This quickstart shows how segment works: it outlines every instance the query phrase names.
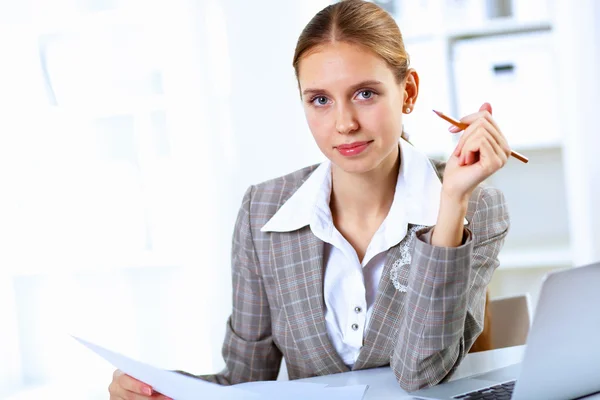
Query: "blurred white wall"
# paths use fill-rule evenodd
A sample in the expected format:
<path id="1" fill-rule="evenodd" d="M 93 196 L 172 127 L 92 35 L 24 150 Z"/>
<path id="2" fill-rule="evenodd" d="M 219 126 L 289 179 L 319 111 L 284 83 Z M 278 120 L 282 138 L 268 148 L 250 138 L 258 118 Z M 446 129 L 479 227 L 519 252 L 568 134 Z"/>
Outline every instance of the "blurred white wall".
<path id="1" fill-rule="evenodd" d="M 49 3 L 39 0 L 16 3 L 0 0 L 0 48 L 6 61 L 0 67 L 0 184 L 5 195 L 0 200 L 0 284 L 2 300 L 0 307 L 0 398 L 17 390 L 26 398 L 51 398 L 69 382 L 78 381 L 72 398 L 105 398 L 112 367 L 75 343 L 67 334 L 76 334 L 152 364 L 199 373 L 217 372 L 224 366 L 220 352 L 231 304 L 230 245 L 235 219 L 246 187 L 322 160 L 305 123 L 291 63 L 296 39 L 309 18 L 327 3 L 323 1 L 282 2 L 274 0 L 247 1 L 187 0 L 156 2 L 133 0 L 65 0 Z"/>
<path id="2" fill-rule="evenodd" d="M 291 61 L 297 37 L 306 23 L 329 0 L 176 0 L 167 2 L 135 0 L 0 0 L 0 161 L 0 347 L 0 398 L 26 386 L 20 398 L 105 398 L 112 368 L 69 338 L 66 333 L 76 333 L 144 361 L 198 373 L 216 372 L 223 367 L 221 349 L 226 319 L 231 311 L 230 244 L 233 226 L 243 192 L 248 186 L 323 160 L 305 123 Z M 547 84 L 561 86 L 561 125 L 567 140 L 548 160 L 563 156 L 574 265 L 600 259 L 600 184 L 600 161 L 595 150 L 600 146 L 595 109 L 600 102 L 600 82 L 596 75 L 600 61 L 600 2 L 584 0 L 575 7 L 566 0 L 551 0 L 560 75 Z M 113 23 L 138 26 L 143 46 L 117 47 L 124 58 L 114 63 L 89 60 L 97 52 L 65 46 L 55 74 L 59 104 L 50 106 L 39 54 L 40 37 L 54 32 L 87 30 L 88 22 L 100 29 L 91 37 L 108 51 L 105 33 Z M 503 293 L 530 291 L 550 268 L 524 269 L 518 274 L 500 272 L 495 286 Z M 148 91 L 142 78 L 151 74 L 162 70 L 156 94 L 127 96 L 128 90 Z M 419 62 L 439 65 L 439 58 L 424 55 Z M 445 46 L 432 46 L 444 57 L 450 53 Z M 78 383 L 70 395 L 63 392 L 75 379 Z M 522 185 L 533 191 L 543 179 Z M 545 209 L 564 204 L 548 200 Z M 117 97 L 107 85 L 116 82 Z M 99 80 L 84 77 L 91 70 Z M 511 174 L 503 181 L 516 182 Z M 82 8 L 89 12 L 80 20 Z"/>
<path id="3" fill-rule="evenodd" d="M 322 160 L 322 156 L 313 140 L 305 120 L 292 65 L 292 60 L 296 41 L 303 27 L 316 12 L 329 3 L 325 0 L 297 1 L 283 3 L 277 0 L 262 0 L 250 2 L 235 0 L 201 2 L 199 9 L 206 8 L 210 13 L 199 13 L 199 26 L 206 26 L 205 35 L 213 52 L 209 55 L 210 64 L 209 93 L 220 95 L 228 91 L 217 116 L 221 128 L 216 135 L 227 135 L 228 139 L 224 142 L 223 177 L 227 194 L 223 199 L 223 216 L 220 235 L 228 245 L 237 211 L 243 194 L 249 185 L 280 176 Z M 223 272 L 214 283 L 217 294 L 228 294 L 213 303 L 213 344 L 218 343 L 224 336 L 225 320 L 231 311 L 231 282 L 226 255 L 222 254 Z M 220 346 L 214 346 L 214 365 L 223 367 Z M 216 18 L 208 21 L 202 17 L 209 15 L 219 15 L 221 19 Z M 222 71 L 230 71 L 229 76 Z"/>

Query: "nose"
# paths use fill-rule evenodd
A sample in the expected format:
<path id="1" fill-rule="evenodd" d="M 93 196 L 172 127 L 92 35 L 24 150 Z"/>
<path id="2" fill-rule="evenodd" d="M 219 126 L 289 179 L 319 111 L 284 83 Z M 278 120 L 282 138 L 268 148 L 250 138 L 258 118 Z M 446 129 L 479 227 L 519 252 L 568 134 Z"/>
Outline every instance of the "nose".
<path id="1" fill-rule="evenodd" d="M 339 104 L 337 108 L 336 125 L 336 130 L 341 134 L 348 134 L 358 130 L 359 126 L 355 113 L 352 107 L 348 105 L 343 104 Z"/>

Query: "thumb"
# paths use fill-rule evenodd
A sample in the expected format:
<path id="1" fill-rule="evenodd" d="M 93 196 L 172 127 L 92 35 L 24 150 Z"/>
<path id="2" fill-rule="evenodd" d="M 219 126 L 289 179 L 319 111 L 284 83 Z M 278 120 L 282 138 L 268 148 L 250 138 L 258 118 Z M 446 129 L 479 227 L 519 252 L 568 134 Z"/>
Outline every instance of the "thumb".
<path id="1" fill-rule="evenodd" d="M 491 115 L 492 113 L 492 108 L 490 104 L 491 103 L 486 102 L 484 103 L 483 103 L 479 110 L 480 111 L 488 111 Z"/>

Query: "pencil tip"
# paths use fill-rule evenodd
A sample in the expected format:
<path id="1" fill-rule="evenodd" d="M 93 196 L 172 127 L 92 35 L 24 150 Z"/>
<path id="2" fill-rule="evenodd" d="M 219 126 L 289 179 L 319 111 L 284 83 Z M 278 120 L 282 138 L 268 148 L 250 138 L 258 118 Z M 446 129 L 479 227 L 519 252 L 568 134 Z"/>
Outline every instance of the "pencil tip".
<path id="1" fill-rule="evenodd" d="M 439 116 L 441 116 L 441 112 L 435 110 L 431 110 Z"/>

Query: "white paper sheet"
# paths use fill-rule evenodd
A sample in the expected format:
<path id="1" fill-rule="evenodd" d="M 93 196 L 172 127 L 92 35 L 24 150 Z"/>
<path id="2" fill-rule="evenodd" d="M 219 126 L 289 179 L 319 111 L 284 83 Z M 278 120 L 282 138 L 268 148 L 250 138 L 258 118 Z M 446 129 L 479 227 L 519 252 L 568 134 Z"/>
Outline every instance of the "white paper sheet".
<path id="1" fill-rule="evenodd" d="M 105 359 L 115 367 L 127 374 L 151 386 L 157 391 L 165 395 L 177 400 L 220 399 L 226 400 L 253 399 L 261 399 L 258 394 L 229 386 L 223 386 L 190 377 L 171 371 L 163 370 L 134 360 L 79 338 L 73 337 L 79 342 Z"/>
<path id="2" fill-rule="evenodd" d="M 342 400 L 362 400 L 366 390 L 367 385 L 356 385 L 344 387 L 329 387 L 325 384 L 291 381 L 250 382 L 231 386 L 222 386 L 174 372 L 161 369 L 139 362 L 79 338 L 73 337 L 79 342 L 109 362 L 116 368 L 133 377 L 151 386 L 157 391 L 176 400 L 216 399 L 223 400 L 251 400 L 255 399 L 266 400 L 300 400 L 313 399 Z"/>

